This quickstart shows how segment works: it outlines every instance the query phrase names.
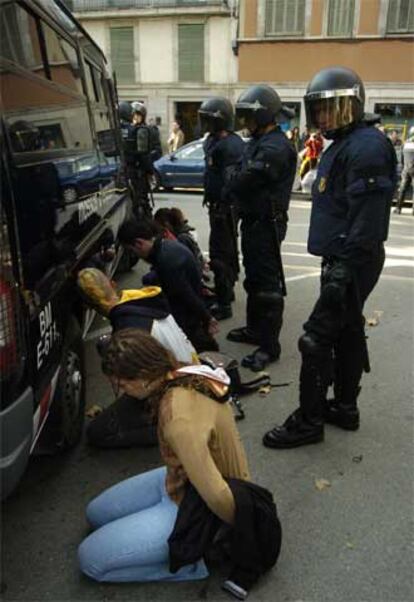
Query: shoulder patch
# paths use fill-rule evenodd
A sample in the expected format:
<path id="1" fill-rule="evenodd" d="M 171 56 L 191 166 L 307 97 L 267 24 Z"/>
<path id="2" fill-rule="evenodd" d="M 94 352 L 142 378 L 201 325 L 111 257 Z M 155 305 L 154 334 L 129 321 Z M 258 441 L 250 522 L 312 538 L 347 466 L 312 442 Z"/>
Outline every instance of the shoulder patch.
<path id="1" fill-rule="evenodd" d="M 318 187 L 318 191 L 321 193 L 325 192 L 327 183 L 327 178 L 325 177 L 321 177 L 319 183 Z"/>

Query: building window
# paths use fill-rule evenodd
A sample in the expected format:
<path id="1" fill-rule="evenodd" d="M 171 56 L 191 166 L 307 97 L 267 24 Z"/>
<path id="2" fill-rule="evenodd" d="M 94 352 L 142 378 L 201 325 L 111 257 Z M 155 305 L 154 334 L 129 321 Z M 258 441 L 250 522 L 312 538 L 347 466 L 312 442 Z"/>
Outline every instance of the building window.
<path id="1" fill-rule="evenodd" d="M 387 33 L 414 33 L 414 0 L 389 0 L 387 24 Z"/>
<path id="2" fill-rule="evenodd" d="M 335 36 L 348 37 L 352 35 L 353 31 L 355 7 L 355 0 L 329 0 L 328 11 L 328 17 L 327 36 Z"/>
<path id="3" fill-rule="evenodd" d="M 38 26 L 36 20 L 28 13 L 18 5 L 11 4 L 6 6 L 1 6 L 0 19 L 0 44 L 1 56 L 10 61 L 39 75 L 45 77 L 46 75 L 38 34 Z"/>
<path id="4" fill-rule="evenodd" d="M 178 24 L 178 79 L 180 82 L 193 81 L 204 81 L 204 24 Z"/>
<path id="5" fill-rule="evenodd" d="M 265 35 L 304 35 L 305 8 L 305 0 L 266 0 L 265 11 Z"/>
<path id="6" fill-rule="evenodd" d="M 118 83 L 122 84 L 135 83 L 134 45 L 134 38 L 133 27 L 117 27 L 115 28 L 110 28 L 110 35 L 111 55 L 112 69 L 115 71 Z"/>

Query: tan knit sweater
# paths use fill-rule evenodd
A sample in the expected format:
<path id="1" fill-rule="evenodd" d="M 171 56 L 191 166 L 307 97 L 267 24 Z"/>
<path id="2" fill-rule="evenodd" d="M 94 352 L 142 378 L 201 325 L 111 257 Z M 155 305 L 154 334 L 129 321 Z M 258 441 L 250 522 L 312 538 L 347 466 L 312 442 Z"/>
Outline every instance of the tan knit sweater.
<path id="1" fill-rule="evenodd" d="M 228 402 L 220 403 L 194 390 L 181 387 L 174 387 L 167 392 L 160 403 L 158 429 L 161 456 L 167 467 L 166 489 L 172 500 L 179 504 L 184 495 L 186 481 L 191 482 L 212 512 L 227 523 L 232 524 L 234 520 L 234 499 L 230 489 L 223 477 L 232 477 L 246 480 L 250 479 L 246 455 L 234 419 L 232 410 Z"/>

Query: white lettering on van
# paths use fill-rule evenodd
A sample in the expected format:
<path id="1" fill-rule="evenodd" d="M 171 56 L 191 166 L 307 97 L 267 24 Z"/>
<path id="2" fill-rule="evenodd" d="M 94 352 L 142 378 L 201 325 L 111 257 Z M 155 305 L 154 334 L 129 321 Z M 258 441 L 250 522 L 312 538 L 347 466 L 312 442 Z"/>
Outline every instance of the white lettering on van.
<path id="1" fill-rule="evenodd" d="M 40 369 L 59 337 L 57 329 L 56 321 L 53 321 L 52 306 L 50 301 L 39 314 L 39 323 L 40 339 L 37 345 L 37 368 Z"/>

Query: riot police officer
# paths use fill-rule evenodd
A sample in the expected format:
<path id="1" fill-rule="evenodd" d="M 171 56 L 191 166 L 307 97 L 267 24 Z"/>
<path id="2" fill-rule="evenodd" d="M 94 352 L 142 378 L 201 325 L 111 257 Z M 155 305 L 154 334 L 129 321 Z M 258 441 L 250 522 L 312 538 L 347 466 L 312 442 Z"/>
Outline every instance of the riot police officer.
<path id="1" fill-rule="evenodd" d="M 250 132 L 252 138 L 246 145 L 241 168 L 229 187 L 229 193 L 236 195 L 241 224 L 241 239 L 245 277 L 244 286 L 247 293 L 247 322 L 245 327 L 234 329 L 228 333 L 227 338 L 232 341 L 260 345 L 257 349 L 242 360 L 242 365 L 258 372 L 269 363 L 278 360 L 280 353 L 279 335 L 282 324 L 285 290 L 280 245 L 286 234 L 290 196 L 296 169 L 296 154 L 291 144 L 277 124 L 277 119 L 284 109 L 276 91 L 267 85 L 255 85 L 243 92 L 236 103 L 236 114 L 241 126 Z"/>
<path id="2" fill-rule="evenodd" d="M 133 113 L 133 124 L 137 127 L 147 128 L 149 132 L 149 149 L 151 161 L 153 163 L 162 156 L 162 150 L 159 130 L 156 125 L 148 125 L 146 121 L 147 115 L 147 110 L 144 104 L 138 101 L 131 102 Z"/>
<path id="3" fill-rule="evenodd" d="M 299 407 L 284 423 L 265 434 L 263 444 L 275 448 L 289 448 L 324 440 L 324 421 L 346 430 L 359 429 L 359 414 L 357 402 L 363 370 L 369 371 L 369 363 L 364 332 L 363 305 L 379 278 L 384 262 L 384 242 L 387 237 L 391 204 L 396 180 L 396 157 L 391 143 L 382 133 L 364 118 L 364 86 L 358 75 L 349 69 L 341 67 L 332 67 L 319 71 L 310 82 L 304 98 L 308 123 L 322 130 L 323 136 L 334 141 L 322 156 L 313 190 L 313 199 L 307 251 L 322 258 L 321 292 L 298 343 L 302 358 L 300 378 Z M 327 389 L 333 379 L 334 400 L 326 400 Z"/>
<path id="4" fill-rule="evenodd" d="M 223 320 L 232 316 L 231 302 L 234 298 L 234 285 L 237 279 L 239 270 L 237 242 L 237 222 L 232 197 L 224 198 L 224 191 L 234 172 L 240 165 L 244 144 L 240 136 L 233 132 L 234 113 L 232 105 L 228 99 L 221 97 L 213 97 L 203 102 L 199 110 L 200 127 L 202 134 L 209 133 L 204 143 L 205 163 L 204 198 L 203 205 L 208 206 L 210 226 L 209 246 L 210 266 L 214 274 L 215 288 L 217 303 L 209 309 L 217 320 Z"/>
<path id="5" fill-rule="evenodd" d="M 136 126 L 133 122 L 133 109 L 130 103 L 126 101 L 121 101 L 118 106 L 118 114 L 119 114 L 124 151 L 125 163 L 125 174 L 131 189 L 131 193 L 134 213 L 139 220 L 144 216 L 151 216 L 152 209 L 149 197 L 149 187 L 148 178 L 152 171 L 152 167 L 149 155 L 149 132 L 147 128 L 141 128 Z"/>

